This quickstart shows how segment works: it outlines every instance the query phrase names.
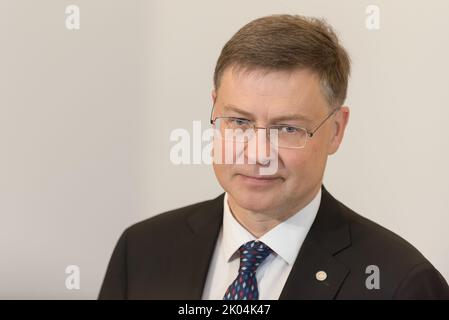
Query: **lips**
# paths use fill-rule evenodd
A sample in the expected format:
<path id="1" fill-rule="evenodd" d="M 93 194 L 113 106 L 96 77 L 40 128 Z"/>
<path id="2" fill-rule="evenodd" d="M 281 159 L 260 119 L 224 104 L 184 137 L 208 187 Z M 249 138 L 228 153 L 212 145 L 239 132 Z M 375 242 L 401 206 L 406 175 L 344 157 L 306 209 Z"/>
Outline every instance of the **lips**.
<path id="1" fill-rule="evenodd" d="M 280 176 L 276 175 L 277 176 L 271 175 L 260 175 L 240 174 L 236 174 L 241 177 L 240 178 L 249 183 L 263 184 L 267 184 L 271 182 L 275 182 L 284 179 Z"/>
<path id="2" fill-rule="evenodd" d="M 281 178 L 278 176 L 260 175 L 256 176 L 244 175 L 242 173 L 242 177 L 243 175 L 244 177 L 258 180 L 273 180 Z"/>
<path id="3" fill-rule="evenodd" d="M 281 177 L 277 176 L 265 176 L 257 175 L 251 176 L 240 174 L 239 173 L 238 178 L 240 178 L 240 182 L 247 187 L 252 189 L 253 190 L 257 190 L 261 191 L 264 190 L 268 190 L 275 186 L 276 185 L 281 181 Z"/>

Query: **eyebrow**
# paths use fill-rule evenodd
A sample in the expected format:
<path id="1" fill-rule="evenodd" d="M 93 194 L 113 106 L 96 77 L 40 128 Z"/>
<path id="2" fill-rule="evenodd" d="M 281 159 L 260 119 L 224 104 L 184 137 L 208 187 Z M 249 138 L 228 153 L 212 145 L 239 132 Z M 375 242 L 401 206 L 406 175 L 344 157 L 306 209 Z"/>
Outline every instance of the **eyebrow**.
<path id="1" fill-rule="evenodd" d="M 289 120 L 299 120 L 309 121 L 313 120 L 311 119 L 307 116 L 300 114 L 287 114 L 271 119 L 272 122 L 284 121 Z M 224 110 L 228 111 L 232 111 L 240 114 L 247 117 L 254 117 L 252 114 L 233 105 L 224 105 Z"/>

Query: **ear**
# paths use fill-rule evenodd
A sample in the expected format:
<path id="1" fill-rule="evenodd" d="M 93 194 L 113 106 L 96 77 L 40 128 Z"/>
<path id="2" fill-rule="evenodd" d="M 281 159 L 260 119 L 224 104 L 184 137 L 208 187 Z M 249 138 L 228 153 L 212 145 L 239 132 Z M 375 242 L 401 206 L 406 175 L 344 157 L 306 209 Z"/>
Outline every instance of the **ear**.
<path id="1" fill-rule="evenodd" d="M 349 120 L 350 110 L 347 106 L 342 106 L 339 111 L 338 110 L 333 118 L 331 133 L 330 139 L 328 147 L 328 155 L 334 154 L 338 149 L 343 139 L 345 130 Z"/>
<path id="2" fill-rule="evenodd" d="M 213 104 L 215 104 L 217 96 L 216 90 L 214 88 L 211 93 L 212 99 Z"/>

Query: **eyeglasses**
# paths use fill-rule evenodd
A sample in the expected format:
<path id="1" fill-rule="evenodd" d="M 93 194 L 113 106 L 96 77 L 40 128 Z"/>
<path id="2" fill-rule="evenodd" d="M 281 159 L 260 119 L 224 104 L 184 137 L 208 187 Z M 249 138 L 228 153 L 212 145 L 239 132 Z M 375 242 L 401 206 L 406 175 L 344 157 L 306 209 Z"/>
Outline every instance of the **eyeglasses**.
<path id="1" fill-rule="evenodd" d="M 255 122 L 247 119 L 236 117 L 217 117 L 213 119 L 211 117 L 210 122 L 215 128 L 219 130 L 222 139 L 228 141 L 233 141 L 243 143 L 252 139 L 257 129 L 265 129 L 270 143 L 276 147 L 283 148 L 300 149 L 306 146 L 308 139 L 312 138 L 317 131 L 340 107 L 338 107 L 328 114 L 314 129 L 310 131 L 304 128 L 285 124 L 273 125 L 266 127 L 257 127 Z M 270 139 L 271 130 L 277 133 L 277 139 Z"/>

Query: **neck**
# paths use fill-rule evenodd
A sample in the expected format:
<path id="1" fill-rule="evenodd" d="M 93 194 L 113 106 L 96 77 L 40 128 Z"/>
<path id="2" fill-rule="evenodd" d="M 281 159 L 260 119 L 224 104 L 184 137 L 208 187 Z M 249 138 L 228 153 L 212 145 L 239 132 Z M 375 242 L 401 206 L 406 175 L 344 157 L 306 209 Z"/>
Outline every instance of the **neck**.
<path id="1" fill-rule="evenodd" d="M 265 212 L 257 212 L 246 209 L 238 205 L 230 194 L 228 194 L 228 204 L 231 212 L 235 219 L 247 230 L 255 237 L 258 239 L 278 225 L 300 211 L 312 201 L 321 187 L 321 183 L 318 188 L 315 188 L 304 197 L 299 202 L 292 205 Z"/>

